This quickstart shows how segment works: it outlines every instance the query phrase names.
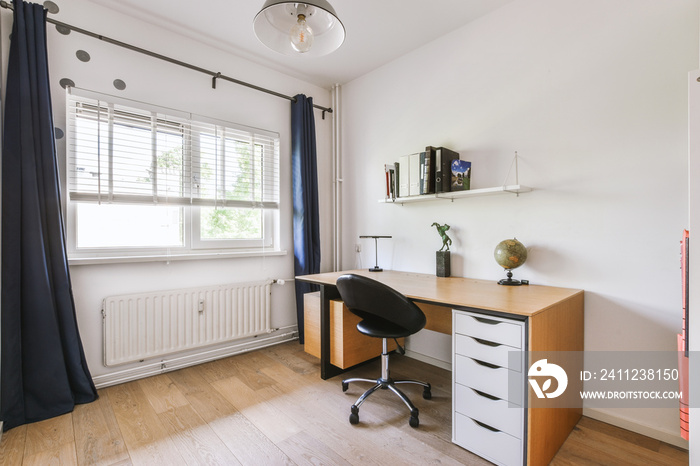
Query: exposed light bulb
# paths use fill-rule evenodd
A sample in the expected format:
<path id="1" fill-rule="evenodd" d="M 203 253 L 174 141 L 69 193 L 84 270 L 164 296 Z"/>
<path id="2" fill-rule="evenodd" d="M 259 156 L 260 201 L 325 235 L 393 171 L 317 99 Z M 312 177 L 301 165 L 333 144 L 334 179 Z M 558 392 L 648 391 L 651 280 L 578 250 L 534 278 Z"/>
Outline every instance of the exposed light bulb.
<path id="1" fill-rule="evenodd" d="M 291 44 L 295 51 L 302 53 L 309 51 L 313 43 L 314 37 L 312 29 L 306 24 L 306 16 L 303 14 L 299 14 L 297 23 L 291 28 L 290 33 Z"/>

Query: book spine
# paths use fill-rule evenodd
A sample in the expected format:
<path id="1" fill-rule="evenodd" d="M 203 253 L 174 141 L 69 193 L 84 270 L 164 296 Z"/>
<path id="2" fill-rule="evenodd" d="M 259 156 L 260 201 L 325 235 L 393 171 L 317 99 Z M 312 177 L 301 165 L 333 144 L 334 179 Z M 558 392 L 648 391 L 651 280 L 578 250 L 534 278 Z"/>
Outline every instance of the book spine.
<path id="1" fill-rule="evenodd" d="M 385 170 L 385 174 L 386 190 L 386 198 L 389 198 L 391 193 L 390 182 L 390 172 L 387 170 Z"/>
<path id="2" fill-rule="evenodd" d="M 408 195 L 411 196 L 420 195 L 420 153 L 410 154 L 409 159 L 408 173 L 409 183 L 409 190 Z"/>
<path id="3" fill-rule="evenodd" d="M 436 158 L 435 165 L 436 169 L 435 184 L 435 193 L 450 192 L 451 176 L 451 164 L 452 160 L 459 159 L 459 154 L 456 152 L 446 148 L 441 147 L 436 149 Z"/>
<path id="4" fill-rule="evenodd" d="M 420 157 L 419 168 L 419 194 L 424 194 L 424 181 L 425 159 L 425 154 L 421 153 L 419 157 Z"/>
<path id="5" fill-rule="evenodd" d="M 431 194 L 435 193 L 435 178 L 434 174 L 435 170 L 435 148 L 431 146 L 426 146 L 426 172 L 425 177 L 427 184 L 427 193 Z"/>
<path id="6" fill-rule="evenodd" d="M 404 197 L 409 195 L 409 156 L 405 155 L 400 157 L 399 178 L 399 197 Z"/>
<path id="7" fill-rule="evenodd" d="M 399 178 L 400 174 L 399 169 L 399 163 L 395 161 L 394 166 L 394 194 L 395 198 L 400 196 L 399 195 Z"/>
<path id="8" fill-rule="evenodd" d="M 435 193 L 439 193 L 443 192 L 442 185 L 442 148 L 436 149 L 435 165 L 436 169 L 435 176 Z"/>

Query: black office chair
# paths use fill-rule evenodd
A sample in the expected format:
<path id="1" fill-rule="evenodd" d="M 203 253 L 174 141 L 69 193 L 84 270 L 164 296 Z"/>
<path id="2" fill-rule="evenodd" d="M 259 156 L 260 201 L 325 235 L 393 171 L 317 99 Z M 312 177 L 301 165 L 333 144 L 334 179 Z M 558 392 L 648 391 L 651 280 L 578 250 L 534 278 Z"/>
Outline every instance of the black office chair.
<path id="1" fill-rule="evenodd" d="M 426 325 L 425 313 L 406 297 L 392 288 L 377 281 L 359 275 L 347 274 L 338 278 L 336 285 L 342 299 L 349 310 L 363 319 L 357 325 L 358 330 L 365 335 L 383 339 L 382 364 L 381 378 L 377 379 L 352 378 L 341 381 L 344 393 L 351 382 L 368 382 L 376 384 L 368 390 L 352 405 L 349 420 L 351 424 L 359 424 L 359 408 L 366 398 L 379 389 L 389 389 L 401 398 L 410 411 L 409 425 L 416 428 L 419 424 L 419 412 L 407 396 L 394 385 L 406 383 L 418 384 L 424 386 L 423 399 L 431 399 L 431 387 L 429 383 L 413 380 L 394 380 L 389 377 L 389 356 L 386 339 L 405 337 L 416 333 Z M 399 350 L 404 351 L 396 342 Z"/>

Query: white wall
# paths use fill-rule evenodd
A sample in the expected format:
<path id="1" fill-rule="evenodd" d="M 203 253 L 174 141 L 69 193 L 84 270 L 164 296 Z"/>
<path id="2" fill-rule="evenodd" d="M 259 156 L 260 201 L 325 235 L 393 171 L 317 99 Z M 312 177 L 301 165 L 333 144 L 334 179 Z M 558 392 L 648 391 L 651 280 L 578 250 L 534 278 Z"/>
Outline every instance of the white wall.
<path id="1" fill-rule="evenodd" d="M 271 278 L 293 278 L 293 260 L 290 149 L 290 102 L 286 100 L 220 80 L 215 90 L 211 88 L 211 77 L 154 59 L 74 32 L 66 36 L 59 33 L 49 24 L 48 41 L 54 115 L 57 128 L 65 129 L 65 93 L 58 83 L 63 78 L 71 78 L 78 87 L 279 132 L 281 136 L 281 248 L 287 251 L 287 256 L 213 260 L 70 266 L 79 326 L 89 367 L 94 377 L 138 365 L 108 368 L 102 365 L 102 335 L 101 302 L 104 297 L 116 294 L 220 284 Z M 324 106 L 330 105 L 330 91 L 270 70 L 211 47 L 190 40 L 83 0 L 57 0 L 60 12 L 51 18 L 91 31 L 291 96 L 301 93 L 314 97 L 314 102 Z M 272 327 L 296 325 L 293 282 L 283 286 L 273 285 Z M 330 180 L 331 158 L 331 119 L 322 120 L 318 111 L 316 117 L 319 166 L 319 176 Z M 322 225 L 322 265 L 327 271 L 332 257 L 330 225 Z M 330 188 L 320 190 L 322 217 L 331 218 Z M 11 29 L 11 12 L 2 9 L 3 33 L 2 41 L 5 46 Z M 86 50 L 92 57 L 88 63 L 76 59 L 76 50 Z M 65 156 L 65 138 L 58 141 L 58 154 L 62 164 Z M 126 90 L 118 91 L 112 84 L 116 78 L 126 82 Z M 8 61 L 5 53 L 3 63 Z"/>
<path id="2" fill-rule="evenodd" d="M 529 248 L 528 262 L 514 274 L 537 284 L 585 289 L 585 350 L 674 350 L 681 321 L 679 246 L 682 229 L 687 227 L 687 72 L 698 67 L 698 0 L 595 0 L 584 2 L 553 0 L 518 0 L 343 87 L 343 268 L 374 265 L 374 247 L 357 236 L 370 234 L 393 235 L 380 244 L 379 265 L 390 269 L 435 273 L 434 252 L 441 244 L 431 222 L 451 224 L 453 275 L 497 280 L 505 275 L 493 259 L 493 248 L 502 239 L 516 237 Z M 427 145 L 450 147 L 473 163 L 472 189 L 502 185 L 515 150 L 520 156 L 520 182 L 536 189 L 519 197 L 498 196 L 397 206 L 377 203 L 383 196 L 383 164 L 397 161 L 400 155 L 421 151 Z M 677 410 L 638 409 L 588 413 L 680 445 Z M 449 337 L 422 332 L 410 340 L 410 350 L 443 360 L 449 352 Z M 362 254 L 355 254 L 355 243 L 362 243 Z"/>

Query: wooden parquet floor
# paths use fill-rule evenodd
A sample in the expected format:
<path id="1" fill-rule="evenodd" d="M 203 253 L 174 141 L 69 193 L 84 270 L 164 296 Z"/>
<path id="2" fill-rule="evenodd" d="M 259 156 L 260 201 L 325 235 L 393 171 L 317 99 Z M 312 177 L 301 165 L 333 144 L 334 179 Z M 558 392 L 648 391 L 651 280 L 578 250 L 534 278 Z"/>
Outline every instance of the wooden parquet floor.
<path id="1" fill-rule="evenodd" d="M 16 428 L 4 433 L 0 445 L 0 465 L 78 465 L 191 465 L 206 464 L 229 465 L 418 465 L 431 464 L 454 465 L 486 465 L 490 463 L 451 443 L 451 372 L 404 357 L 391 355 L 392 377 L 428 380 L 433 385 L 433 400 L 422 400 L 422 387 L 402 386 L 420 410 L 420 428 L 414 429 L 408 425 L 408 413 L 404 404 L 389 391 L 378 391 L 364 403 L 360 411 L 360 424 L 354 427 L 348 423 L 349 407 L 366 387 L 352 384 L 345 394 L 340 387 L 341 376 L 325 381 L 319 378 L 318 360 L 304 353 L 301 344 L 292 342 L 100 390 L 100 400 L 90 404 L 77 406 L 74 412 L 52 419 Z M 688 453 L 670 445 L 584 417 L 551 463 L 558 465 L 688 465 Z M 353 376 L 375 378 L 380 371 L 379 361 L 375 361 L 352 371 Z"/>

